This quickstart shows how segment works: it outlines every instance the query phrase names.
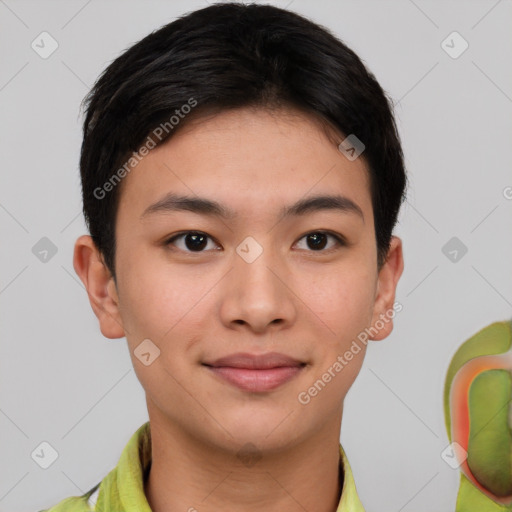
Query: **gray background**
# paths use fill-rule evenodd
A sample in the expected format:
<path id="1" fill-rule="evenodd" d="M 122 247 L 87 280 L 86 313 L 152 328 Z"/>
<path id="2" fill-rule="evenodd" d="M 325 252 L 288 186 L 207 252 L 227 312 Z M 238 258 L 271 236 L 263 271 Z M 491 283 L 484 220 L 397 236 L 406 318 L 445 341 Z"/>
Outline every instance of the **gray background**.
<path id="1" fill-rule="evenodd" d="M 396 232 L 404 241 L 405 269 L 396 294 L 404 309 L 396 316 L 394 333 L 384 341 L 371 343 L 362 372 L 347 397 L 341 439 L 351 463 L 359 493 L 367 512 L 454 511 L 459 472 L 450 468 L 439 455 L 448 444 L 442 409 L 443 379 L 452 354 L 463 341 L 490 323 L 512 317 L 512 202 L 503 192 L 512 186 L 512 122 L 511 1 L 344 1 L 276 0 L 273 4 L 295 10 L 330 28 L 359 54 L 394 100 L 410 178 L 409 200 L 404 206 Z M 78 161 L 81 140 L 79 103 L 105 66 L 131 44 L 183 13 L 205 5 L 206 1 L 30 1 L 0 0 L 0 62 L 1 162 L 0 217 L 2 236 L 0 291 L 1 322 L 0 375 L 0 511 L 18 512 L 48 507 L 66 497 L 87 491 L 113 468 L 130 436 L 148 418 L 143 391 L 133 372 L 125 340 L 106 340 L 101 334 L 83 288 L 72 267 L 73 243 L 86 230 L 81 215 Z M 42 441 L 48 441 L 60 455 L 54 464 L 44 471 L 29 456 Z M 48 31 L 60 46 L 46 61 L 30 47 L 41 31 Z M 455 60 L 444 51 L 440 43 L 455 30 L 470 44 L 468 50 Z M 48 237 L 59 251 L 44 264 L 31 249 L 43 237 Z M 456 263 L 446 257 L 441 248 L 455 236 L 469 249 Z"/>

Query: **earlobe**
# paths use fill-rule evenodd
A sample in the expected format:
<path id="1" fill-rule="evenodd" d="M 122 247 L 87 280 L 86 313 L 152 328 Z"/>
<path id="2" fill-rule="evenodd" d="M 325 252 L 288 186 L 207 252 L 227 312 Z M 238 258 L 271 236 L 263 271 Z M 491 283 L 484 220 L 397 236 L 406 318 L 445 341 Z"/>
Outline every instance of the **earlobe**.
<path id="1" fill-rule="evenodd" d="M 74 250 L 73 265 L 77 274 L 86 288 L 91 306 L 99 321 L 101 331 L 104 336 L 111 339 L 122 338 L 125 334 L 119 308 L 119 301 L 116 286 L 114 280 L 94 242 L 89 235 L 83 235 L 76 240 Z"/>
<path id="2" fill-rule="evenodd" d="M 394 307 L 395 302 L 396 288 L 404 267 L 402 245 L 401 239 L 395 236 L 392 236 L 387 258 L 379 273 L 377 285 L 377 293 L 374 306 L 370 339 L 376 341 L 384 339 L 392 332 L 393 326 L 393 321 L 396 311 Z"/>

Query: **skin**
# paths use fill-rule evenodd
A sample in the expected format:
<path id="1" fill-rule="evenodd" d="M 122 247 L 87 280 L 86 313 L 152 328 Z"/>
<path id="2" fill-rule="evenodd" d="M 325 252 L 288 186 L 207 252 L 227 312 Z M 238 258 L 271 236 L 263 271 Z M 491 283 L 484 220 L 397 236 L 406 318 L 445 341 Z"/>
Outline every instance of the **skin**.
<path id="1" fill-rule="evenodd" d="M 326 372 L 360 334 L 393 308 L 397 283 L 403 270 L 402 242 L 393 236 L 386 263 L 379 271 L 367 167 L 362 157 L 350 162 L 314 118 L 292 110 L 270 111 L 243 108 L 191 122 L 162 145 L 151 151 L 124 179 L 116 224 L 116 284 L 89 236 L 81 236 L 75 244 L 74 267 L 85 286 L 104 337 L 115 339 L 126 336 L 135 371 L 145 391 L 152 435 L 152 466 L 144 491 L 155 512 L 239 510 L 250 511 L 335 511 L 339 501 L 339 443 L 344 397 L 360 371 L 366 346 L 305 406 L 296 399 Z M 296 376 L 271 392 L 253 393 L 241 390 L 214 375 L 202 363 L 237 352 L 261 353 L 278 351 L 308 364 Z M 213 199 L 236 212 L 229 221 L 189 211 L 158 212 L 141 217 L 146 208 L 170 192 Z M 364 215 L 326 209 L 280 220 L 279 209 L 311 195 L 340 193 L 358 204 Z M 138 345 L 148 337 L 160 350 L 160 356 L 147 367 L 133 354 Z M 253 263 L 247 263 L 235 250 L 248 235 L 254 238 L 264 250 Z M 168 238 L 187 230 L 207 233 L 207 243 L 200 253 L 182 237 L 166 245 Z M 319 251 L 305 235 L 324 229 L 343 236 L 349 245 L 342 246 L 329 236 Z M 249 467 L 237 454 L 247 442 L 253 444 L 261 460 Z M 390 320 L 371 340 L 384 339 L 393 329 Z"/>

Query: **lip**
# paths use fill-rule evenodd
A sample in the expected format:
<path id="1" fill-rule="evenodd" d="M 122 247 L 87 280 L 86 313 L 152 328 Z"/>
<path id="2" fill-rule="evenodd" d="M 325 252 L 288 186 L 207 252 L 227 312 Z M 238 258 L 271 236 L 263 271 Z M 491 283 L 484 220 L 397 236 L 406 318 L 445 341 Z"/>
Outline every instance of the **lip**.
<path id="1" fill-rule="evenodd" d="M 237 353 L 221 358 L 209 363 L 203 363 L 212 373 L 231 384 L 243 390 L 251 392 L 263 392 L 270 391 L 277 388 L 290 380 L 300 373 L 306 364 L 287 355 L 273 352 L 271 353 L 256 355 L 245 353 Z"/>

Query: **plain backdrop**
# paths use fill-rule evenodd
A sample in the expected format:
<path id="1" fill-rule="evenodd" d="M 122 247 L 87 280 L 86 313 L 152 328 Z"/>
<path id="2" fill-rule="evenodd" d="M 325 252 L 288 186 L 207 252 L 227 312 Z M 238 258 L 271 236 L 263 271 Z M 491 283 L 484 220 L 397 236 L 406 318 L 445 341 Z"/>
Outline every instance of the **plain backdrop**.
<path id="1" fill-rule="evenodd" d="M 404 242 L 405 269 L 396 294 L 404 309 L 396 316 L 394 332 L 386 340 L 371 343 L 361 372 L 346 400 L 341 440 L 350 460 L 360 498 L 368 512 L 453 512 L 460 475 L 439 456 L 448 443 L 442 408 L 443 380 L 452 355 L 462 342 L 490 323 L 512 317 L 512 199 L 512 88 L 511 1 L 346 1 L 276 0 L 273 4 L 294 10 L 325 26 L 357 52 L 395 102 L 395 109 L 411 185 L 395 232 Z M 207 5 L 207 1 L 44 1 L 0 0 L 0 126 L 1 161 L 0 216 L 2 239 L 0 287 L 1 321 L 0 377 L 0 512 L 36 511 L 88 490 L 114 467 L 129 437 L 148 419 L 143 391 L 132 369 L 125 339 L 108 341 L 101 334 L 85 292 L 72 267 L 73 243 L 86 231 L 82 217 L 78 165 L 81 135 L 79 104 L 102 70 L 120 53 L 141 38 L 184 13 Z M 30 454 L 45 440 L 58 452 L 58 459 L 47 470 L 37 466 Z M 58 43 L 58 49 L 45 60 L 30 45 L 45 30 Z M 451 238 L 468 251 L 455 262 L 445 255 Z M 43 263 L 36 255 L 37 243 L 50 245 L 56 253 Z M 466 40 L 468 49 L 455 59 L 442 46 L 449 35 L 453 54 Z"/>

